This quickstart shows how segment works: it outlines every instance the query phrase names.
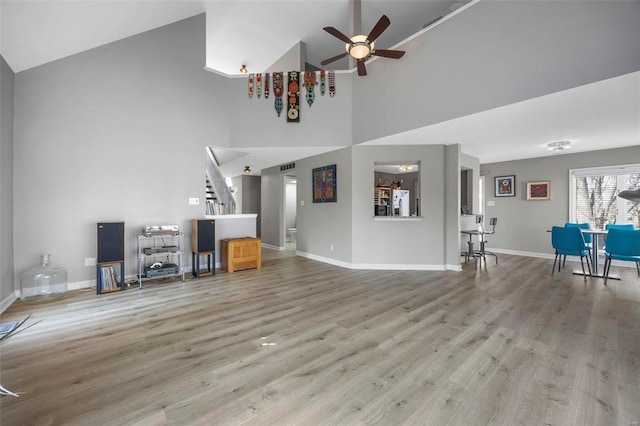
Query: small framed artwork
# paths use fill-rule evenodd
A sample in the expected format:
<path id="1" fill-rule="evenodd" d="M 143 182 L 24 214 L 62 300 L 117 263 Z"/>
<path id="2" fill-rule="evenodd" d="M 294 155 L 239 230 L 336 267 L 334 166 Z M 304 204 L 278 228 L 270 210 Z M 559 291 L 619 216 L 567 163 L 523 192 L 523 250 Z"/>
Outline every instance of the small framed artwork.
<path id="1" fill-rule="evenodd" d="M 495 177 L 495 197 L 511 197 L 515 196 L 515 175 L 510 175 L 508 176 L 499 176 Z"/>
<path id="2" fill-rule="evenodd" d="M 532 182 L 527 182 L 527 200 L 550 200 L 550 193 L 551 189 L 550 185 L 550 181 L 536 181 Z"/>
<path id="3" fill-rule="evenodd" d="M 337 189 L 336 168 L 336 164 L 313 169 L 312 173 L 313 191 L 313 203 L 337 202 Z"/>

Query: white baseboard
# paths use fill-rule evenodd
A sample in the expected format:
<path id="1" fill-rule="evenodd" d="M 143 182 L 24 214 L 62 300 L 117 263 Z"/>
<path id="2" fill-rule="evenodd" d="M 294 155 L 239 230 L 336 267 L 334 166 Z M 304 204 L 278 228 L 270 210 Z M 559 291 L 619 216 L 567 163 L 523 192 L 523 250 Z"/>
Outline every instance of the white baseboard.
<path id="1" fill-rule="evenodd" d="M 554 254 L 523 251 L 514 250 L 502 249 L 491 248 L 491 251 L 497 253 L 529 257 L 549 259 L 554 259 Z"/>
<path id="2" fill-rule="evenodd" d="M 463 269 L 461 264 L 453 265 L 447 264 L 446 266 L 446 270 L 458 272 L 461 272 Z"/>
<path id="3" fill-rule="evenodd" d="M 0 303 L 0 313 L 4 312 L 11 304 L 19 298 L 19 291 L 17 290 L 10 294 L 1 302 Z"/>
<path id="4" fill-rule="evenodd" d="M 262 243 L 262 247 L 271 249 L 275 250 L 282 251 L 286 250 L 286 246 L 275 246 L 270 244 Z"/>
<path id="5" fill-rule="evenodd" d="M 318 261 L 349 269 L 360 269 L 383 270 L 412 270 L 435 271 L 443 271 L 449 268 L 449 265 L 446 269 L 444 265 L 407 264 L 369 264 L 361 263 L 357 264 L 324 257 L 300 251 L 296 251 L 296 255 Z M 456 270 L 454 265 L 450 270 Z M 458 264 L 459 270 L 462 270 Z"/>

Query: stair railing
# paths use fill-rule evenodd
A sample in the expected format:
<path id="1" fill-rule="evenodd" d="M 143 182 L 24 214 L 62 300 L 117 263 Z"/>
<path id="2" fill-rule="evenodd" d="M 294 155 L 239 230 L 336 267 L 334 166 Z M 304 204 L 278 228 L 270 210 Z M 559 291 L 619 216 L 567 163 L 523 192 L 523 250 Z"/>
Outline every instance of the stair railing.
<path id="1" fill-rule="evenodd" d="M 206 167 L 206 175 L 210 182 L 214 193 L 217 199 L 214 203 L 212 210 L 212 214 L 235 214 L 236 210 L 236 203 L 234 197 L 226 183 L 225 179 L 221 173 L 216 159 L 210 147 L 206 147 L 207 156 Z"/>

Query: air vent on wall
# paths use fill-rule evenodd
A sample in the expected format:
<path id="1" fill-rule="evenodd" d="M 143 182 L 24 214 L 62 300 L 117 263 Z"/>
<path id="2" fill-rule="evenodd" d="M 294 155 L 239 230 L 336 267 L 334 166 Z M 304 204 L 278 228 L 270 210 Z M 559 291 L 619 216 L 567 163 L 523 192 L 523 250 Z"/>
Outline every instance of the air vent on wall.
<path id="1" fill-rule="evenodd" d="M 290 163 L 286 164 L 280 166 L 280 171 L 284 171 L 288 170 L 295 169 L 295 162 Z"/>

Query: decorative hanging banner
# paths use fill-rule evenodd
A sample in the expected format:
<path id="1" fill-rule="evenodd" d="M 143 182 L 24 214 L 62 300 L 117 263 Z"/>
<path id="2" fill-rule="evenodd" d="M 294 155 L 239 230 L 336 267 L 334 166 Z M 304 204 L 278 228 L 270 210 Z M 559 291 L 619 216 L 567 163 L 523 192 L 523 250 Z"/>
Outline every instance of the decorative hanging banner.
<path id="1" fill-rule="evenodd" d="M 270 85 L 270 75 L 269 73 L 265 73 L 264 76 L 264 95 L 265 99 L 268 99 L 269 97 Z"/>
<path id="2" fill-rule="evenodd" d="M 249 74 L 248 85 L 248 95 L 250 99 L 253 97 L 254 87 L 254 74 Z"/>
<path id="3" fill-rule="evenodd" d="M 273 81 L 275 101 L 274 100 L 275 109 L 277 113 L 278 117 L 279 117 L 283 109 L 283 103 L 282 99 L 283 91 L 283 72 L 273 72 Z"/>
<path id="4" fill-rule="evenodd" d="M 310 108 L 315 100 L 315 96 L 316 76 L 316 71 L 305 71 L 304 76 L 304 80 L 306 91 L 306 100 Z"/>
<path id="5" fill-rule="evenodd" d="M 334 97 L 336 92 L 335 87 L 335 70 L 329 70 L 328 75 L 329 93 L 331 97 Z"/>
<path id="6" fill-rule="evenodd" d="M 324 96 L 325 94 L 326 80 L 325 72 L 326 71 L 322 70 L 320 72 L 320 92 L 321 96 Z"/>
<path id="7" fill-rule="evenodd" d="M 296 71 L 289 71 L 288 74 L 288 103 L 287 122 L 299 122 L 299 79 L 299 73 Z"/>
<path id="8" fill-rule="evenodd" d="M 261 73 L 257 73 L 256 76 L 256 93 L 258 98 L 262 97 L 261 96 L 262 88 L 262 75 Z"/>

